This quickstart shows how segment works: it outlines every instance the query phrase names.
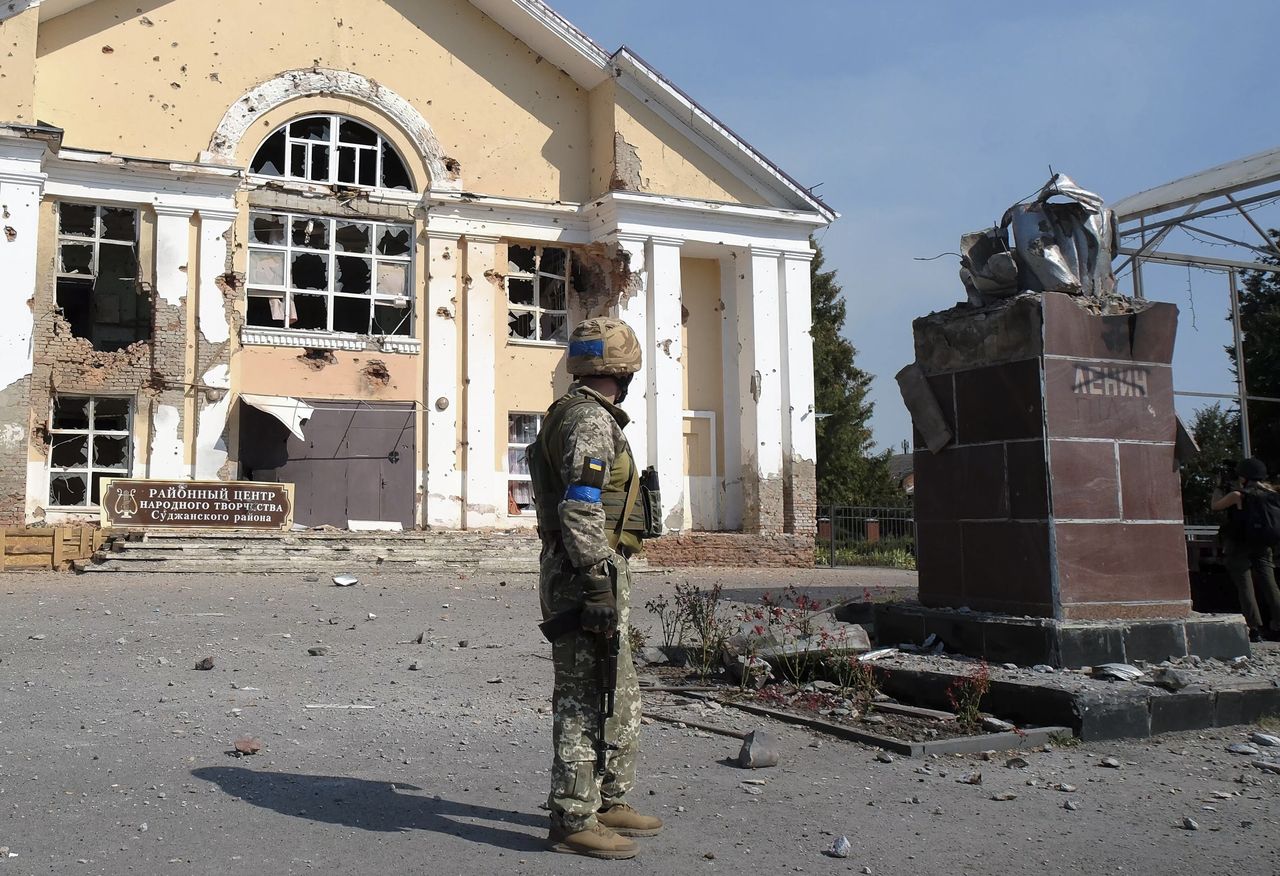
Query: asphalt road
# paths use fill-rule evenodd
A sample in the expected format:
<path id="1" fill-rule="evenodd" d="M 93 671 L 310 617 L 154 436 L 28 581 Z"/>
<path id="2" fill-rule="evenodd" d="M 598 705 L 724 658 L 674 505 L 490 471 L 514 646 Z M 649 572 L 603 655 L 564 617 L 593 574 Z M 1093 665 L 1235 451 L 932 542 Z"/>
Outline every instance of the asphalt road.
<path id="1" fill-rule="evenodd" d="M 583 873 L 757 873 L 992 874 L 1047 873 L 1280 874 L 1280 776 L 1263 775 L 1224 747 L 1247 737 L 1247 728 L 1028 754 L 1026 770 L 970 758 L 880 763 L 871 749 L 774 724 L 785 754 L 780 768 L 749 773 L 730 765 L 737 740 L 657 723 L 646 727 L 638 806 L 661 815 L 669 827 L 632 862 L 597 862 L 544 852 L 552 668 L 532 622 L 537 603 L 533 576 L 371 576 L 348 590 L 295 577 L 9 575 L 0 584 L 0 848 L 0 874 Z M 635 621 L 650 622 L 639 605 L 681 580 L 719 581 L 738 599 L 799 581 L 822 595 L 861 593 L 864 586 L 910 586 L 909 574 L 873 571 L 782 573 L 755 571 L 641 576 Z M 762 721 L 726 712 L 697 719 L 745 730 Z M 255 736 L 264 748 L 252 758 L 231 755 L 235 738 Z M 843 861 L 822 855 L 839 834 L 852 840 L 851 856 Z M 977 769 L 985 774 L 981 786 L 958 783 L 957 776 Z M 209 672 L 192 668 L 206 655 L 216 662 Z M 1118 770 L 1098 765 L 1105 756 L 1119 759 Z M 1076 791 L 1050 790 L 1065 781 Z"/>

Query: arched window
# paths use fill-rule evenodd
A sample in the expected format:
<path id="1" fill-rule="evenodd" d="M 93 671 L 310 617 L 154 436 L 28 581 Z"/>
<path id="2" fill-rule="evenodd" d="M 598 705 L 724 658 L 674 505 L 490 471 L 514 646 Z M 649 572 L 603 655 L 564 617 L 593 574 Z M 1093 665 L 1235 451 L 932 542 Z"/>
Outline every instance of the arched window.
<path id="1" fill-rule="evenodd" d="M 253 158 L 250 169 L 255 174 L 327 184 L 411 190 L 415 187 L 404 163 L 390 142 L 365 124 L 340 115 L 312 115 L 293 120 L 269 136 Z"/>

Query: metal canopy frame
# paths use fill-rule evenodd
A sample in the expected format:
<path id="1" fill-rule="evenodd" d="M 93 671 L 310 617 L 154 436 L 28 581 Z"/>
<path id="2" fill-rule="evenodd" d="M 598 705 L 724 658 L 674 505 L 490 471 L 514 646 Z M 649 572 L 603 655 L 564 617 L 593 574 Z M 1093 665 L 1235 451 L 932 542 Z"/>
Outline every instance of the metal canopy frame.
<path id="1" fill-rule="evenodd" d="M 1280 403 L 1278 398 L 1250 395 L 1244 360 L 1244 340 L 1240 318 L 1239 275 L 1243 270 L 1280 274 L 1280 266 L 1258 261 L 1257 256 L 1280 258 L 1280 246 L 1254 217 L 1251 211 L 1280 200 L 1280 147 L 1208 169 L 1131 196 L 1112 205 L 1119 227 L 1118 254 L 1123 257 L 1116 270 L 1117 275 L 1131 267 L 1134 298 L 1144 299 L 1143 266 L 1147 262 L 1195 268 L 1224 274 L 1227 278 L 1236 364 L 1236 389 L 1235 393 L 1175 392 L 1178 396 L 1234 400 L 1240 408 L 1242 446 L 1246 457 L 1252 455 L 1249 416 L 1249 402 Z M 1165 251 L 1163 247 L 1175 230 L 1235 248 L 1243 258 L 1225 258 L 1214 255 Z M 1216 219 L 1234 215 L 1243 219 L 1249 228 L 1245 236 L 1258 238 L 1251 242 L 1191 224 L 1200 219 Z"/>

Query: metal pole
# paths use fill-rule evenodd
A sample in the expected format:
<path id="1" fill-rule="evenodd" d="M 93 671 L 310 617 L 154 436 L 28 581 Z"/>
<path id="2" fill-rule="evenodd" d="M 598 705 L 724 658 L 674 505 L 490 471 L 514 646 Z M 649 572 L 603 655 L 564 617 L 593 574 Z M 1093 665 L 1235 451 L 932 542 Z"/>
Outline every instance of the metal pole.
<path id="1" fill-rule="evenodd" d="M 829 519 L 830 554 L 829 563 L 830 567 L 834 569 L 837 565 L 836 558 L 836 506 L 832 505 L 830 510 Z"/>
<path id="2" fill-rule="evenodd" d="M 1142 260 L 1136 254 L 1132 259 L 1132 281 L 1134 296 L 1138 300 L 1143 300 L 1145 297 L 1143 284 L 1142 267 Z M 1139 224 L 1142 226 L 1140 252 L 1146 248 L 1147 244 L 1147 239 L 1145 227 L 1145 219 L 1141 219 Z"/>
<path id="3" fill-rule="evenodd" d="M 1243 350 L 1243 335 L 1240 316 L 1240 304 L 1236 270 L 1230 269 L 1229 276 L 1232 322 L 1237 370 L 1238 399 L 1241 421 L 1242 447 L 1245 458 L 1252 456 L 1248 409 L 1248 400 L 1247 383 Z"/>

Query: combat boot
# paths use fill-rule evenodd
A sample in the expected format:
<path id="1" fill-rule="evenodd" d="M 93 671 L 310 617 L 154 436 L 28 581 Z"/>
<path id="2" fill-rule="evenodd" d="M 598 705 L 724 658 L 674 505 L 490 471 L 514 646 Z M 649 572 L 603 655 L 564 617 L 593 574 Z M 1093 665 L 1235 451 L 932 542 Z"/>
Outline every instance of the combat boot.
<path id="1" fill-rule="evenodd" d="M 643 815 L 624 802 L 599 811 L 597 815 L 599 822 L 619 835 L 626 837 L 650 837 L 659 834 L 663 827 L 662 821 L 656 817 Z"/>
<path id="2" fill-rule="evenodd" d="M 639 851 L 636 843 L 619 835 L 601 824 L 597 823 L 585 829 L 571 833 L 565 828 L 553 823 L 549 836 L 552 851 L 569 854 L 575 854 L 610 860 L 621 860 L 633 858 Z"/>

